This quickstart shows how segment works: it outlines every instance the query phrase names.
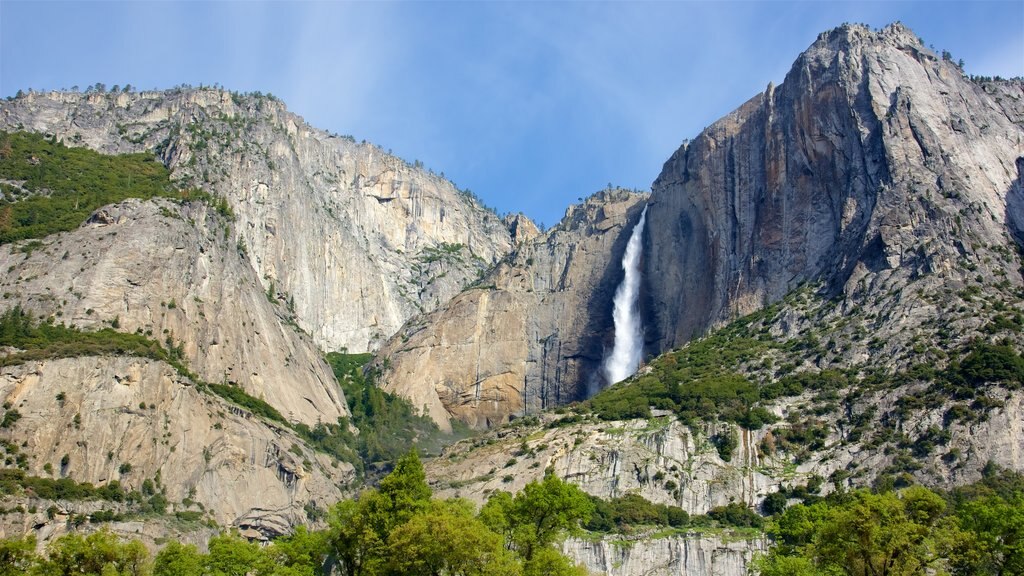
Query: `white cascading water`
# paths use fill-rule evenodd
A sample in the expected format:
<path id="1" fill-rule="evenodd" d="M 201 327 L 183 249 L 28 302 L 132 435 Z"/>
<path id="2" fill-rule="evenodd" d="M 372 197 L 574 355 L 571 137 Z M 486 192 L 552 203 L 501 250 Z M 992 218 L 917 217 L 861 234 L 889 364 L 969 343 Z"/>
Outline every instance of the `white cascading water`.
<path id="1" fill-rule="evenodd" d="M 613 301 L 614 345 L 610 354 L 605 357 L 602 367 L 606 383 L 611 384 L 621 381 L 635 373 L 639 367 L 642 356 L 643 338 L 641 320 L 639 311 L 640 263 L 642 252 L 642 238 L 646 220 L 647 205 L 645 206 L 638 222 L 632 232 L 626 248 L 622 263 L 625 275 L 617 289 Z"/>

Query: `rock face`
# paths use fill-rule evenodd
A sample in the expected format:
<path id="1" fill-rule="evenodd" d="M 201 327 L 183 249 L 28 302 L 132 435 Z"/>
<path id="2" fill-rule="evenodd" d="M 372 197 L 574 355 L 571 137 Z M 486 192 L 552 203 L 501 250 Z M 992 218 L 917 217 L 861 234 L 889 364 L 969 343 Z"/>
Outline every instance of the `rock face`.
<path id="1" fill-rule="evenodd" d="M 823 34 L 796 62 L 781 86 L 768 88 L 674 153 L 654 183 L 645 274 L 652 280 L 648 305 L 650 347 L 661 352 L 676 347 L 713 326 L 777 300 L 802 282 L 824 277 L 831 295 L 895 290 L 916 276 L 957 268 L 961 258 L 983 263 L 993 247 L 1013 249 L 1012 233 L 1020 240 L 1024 216 L 1019 158 L 1024 154 L 1024 128 L 1021 123 L 1022 83 L 987 85 L 970 82 L 953 62 L 940 60 L 908 30 L 897 23 L 877 33 L 860 26 L 845 26 Z M 982 272 L 991 278 L 998 265 Z"/>
<path id="2" fill-rule="evenodd" d="M 207 382 L 235 384 L 278 409 L 287 419 L 313 425 L 320 421 L 332 423 L 349 411 L 334 376 L 311 340 L 292 325 L 284 302 L 268 300 L 246 258 L 224 233 L 231 226 L 203 203 L 180 205 L 164 200 L 144 201 L 130 200 L 100 209 L 79 229 L 45 238 L 35 250 L 22 251 L 17 245 L 0 246 L 0 287 L 6 296 L 5 309 L 17 304 L 34 314 L 88 330 L 113 326 L 121 331 L 142 333 L 168 346 L 179 347 L 190 369 Z"/>
<path id="3" fill-rule="evenodd" d="M 410 322 L 378 353 L 378 366 L 383 369 L 382 387 L 410 399 L 414 406 L 421 407 L 443 427 L 454 417 L 474 427 L 493 426 L 507 421 L 510 416 L 527 414 L 581 398 L 597 374 L 603 351 L 612 336 L 611 302 L 622 275 L 620 263 L 631 226 L 635 224 L 648 196 L 619 190 L 603 192 L 568 210 L 563 222 L 545 234 L 526 241 L 482 279 L 440 309 Z"/>
<path id="4" fill-rule="evenodd" d="M 23 416 L 5 431 L 5 439 L 30 455 L 27 472 L 36 476 L 71 477 L 80 482 L 103 483 L 118 479 L 126 488 L 138 490 L 144 481 L 156 479 L 177 511 L 190 507 L 180 503 L 188 498 L 197 503 L 220 525 L 250 528 L 269 534 L 287 532 L 290 526 L 307 522 L 304 505 L 324 510 L 344 495 L 339 487 L 353 478 L 353 469 L 310 451 L 293 450 L 303 442 L 289 432 L 264 422 L 245 411 L 200 391 L 166 363 L 130 357 L 84 357 L 33 362 L 0 370 L 0 398 Z M 58 508 L 78 511 L 76 502 L 62 503 Z"/>
<path id="5" fill-rule="evenodd" d="M 136 93 L 35 93 L 0 104 L 0 130 L 20 129 L 53 134 L 70 145 L 82 145 L 107 153 L 156 150 L 179 181 L 208 189 L 227 199 L 237 219 L 233 240 L 245 250 L 263 288 L 292 309 L 297 323 L 324 350 L 366 351 L 377 347 L 413 315 L 431 310 L 445 302 L 510 250 L 511 236 L 504 223 L 442 177 L 394 157 L 377 147 L 313 129 L 270 96 L 233 94 L 216 88 Z"/>
<path id="6" fill-rule="evenodd" d="M 737 502 L 757 509 L 767 496 L 785 487 L 802 486 L 815 479 L 837 478 L 842 473 L 838 486 L 868 485 L 894 461 L 894 450 L 886 450 L 884 445 L 850 442 L 848 417 L 840 413 L 819 416 L 818 423 L 827 433 L 821 445 L 794 458 L 795 452 L 781 448 L 781 441 L 765 439 L 789 426 L 746 430 L 727 423 L 707 423 L 697 427 L 686 426 L 671 416 L 610 422 L 585 418 L 580 422 L 557 425 L 558 416 L 546 415 L 538 422 L 489 432 L 485 437 L 463 441 L 446 449 L 442 457 L 427 463 L 427 474 L 437 496 L 462 497 L 481 504 L 495 491 L 519 492 L 529 482 L 541 479 L 548 469 L 588 493 L 607 499 L 636 493 L 651 502 L 679 506 L 691 514 L 704 514 L 713 508 Z M 1011 470 L 1024 470 L 1024 393 L 993 390 L 988 397 L 1004 404 L 979 422 L 952 423 L 946 426 L 945 454 L 940 449 L 919 458 L 915 476 L 926 485 L 953 486 L 977 480 L 988 461 Z M 915 421 L 899 428 L 908 438 L 917 439 L 931 427 L 941 426 L 949 405 L 943 404 L 916 416 Z M 811 401 L 808 395 L 777 403 L 771 409 L 783 417 L 798 413 Z M 734 434 L 738 445 L 728 461 L 723 459 L 711 439 L 715 434 Z M 898 399 L 892 392 L 869 399 L 882 413 Z M 778 441 L 780 447 L 769 452 L 764 446 Z M 836 487 L 828 483 L 822 489 L 827 492 Z M 961 456 L 949 459 L 949 451 Z"/>
<path id="7" fill-rule="evenodd" d="M 763 541 L 733 540 L 695 536 L 676 536 L 651 539 L 644 537 L 626 540 L 606 538 L 596 541 L 569 539 L 562 546 L 563 552 L 587 568 L 590 573 L 611 576 L 678 576 L 695 575 L 718 576 L 747 576 L 748 565 L 754 553 L 764 549 Z"/>

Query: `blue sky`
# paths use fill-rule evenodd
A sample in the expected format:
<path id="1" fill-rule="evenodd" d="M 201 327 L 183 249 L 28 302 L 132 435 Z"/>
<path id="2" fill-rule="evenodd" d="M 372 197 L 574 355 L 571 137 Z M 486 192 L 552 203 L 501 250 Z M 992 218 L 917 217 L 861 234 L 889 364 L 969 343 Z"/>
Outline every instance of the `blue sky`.
<path id="1" fill-rule="evenodd" d="M 11 96 L 20 89 L 57 89 L 101 83 L 151 88 L 218 83 L 233 90 L 272 92 L 314 126 L 374 142 L 410 161 L 417 159 L 477 194 L 500 212 L 521 211 L 551 226 L 569 204 L 610 184 L 647 189 L 666 159 L 680 144 L 772 83 L 779 83 L 797 55 L 821 32 L 848 21 L 879 27 L 900 19 L 937 50 L 949 50 L 972 74 L 1024 76 L 1024 1 L 922 2 L 564 2 L 560 3 L 322 2 L 64 2 L 0 0 L 0 96 Z"/>

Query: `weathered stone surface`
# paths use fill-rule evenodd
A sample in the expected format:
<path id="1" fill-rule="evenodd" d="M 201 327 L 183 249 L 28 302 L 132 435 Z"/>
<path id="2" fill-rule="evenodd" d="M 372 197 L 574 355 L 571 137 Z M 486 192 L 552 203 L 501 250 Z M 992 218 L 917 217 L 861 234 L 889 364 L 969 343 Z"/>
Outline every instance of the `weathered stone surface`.
<path id="1" fill-rule="evenodd" d="M 747 576 L 748 565 L 755 552 L 764 550 L 766 544 L 760 540 L 724 539 L 695 535 L 649 538 L 646 534 L 633 538 L 607 537 L 597 541 L 569 539 L 561 545 L 563 552 L 587 568 L 590 573 L 611 576 Z"/>
<path id="2" fill-rule="evenodd" d="M 190 89 L 126 94 L 30 93 L 25 97 L 0 103 L 0 129 L 20 129 L 53 134 L 70 145 L 81 144 L 105 153 L 157 150 L 178 181 L 207 188 L 226 198 L 239 219 L 232 238 L 245 248 L 262 287 L 293 308 L 297 323 L 326 351 L 346 348 L 354 353 L 376 348 L 411 316 L 440 306 L 511 249 L 510 233 L 496 215 L 484 209 L 442 177 L 405 162 L 374 146 L 313 129 L 278 101 L 265 96 L 244 96 L 217 89 Z"/>
<path id="3" fill-rule="evenodd" d="M 785 487 L 803 486 L 814 476 L 827 480 L 837 471 L 845 473 L 841 486 L 868 486 L 892 461 L 897 451 L 886 450 L 884 444 L 869 446 L 847 440 L 850 426 L 845 414 L 833 413 L 819 416 L 829 433 L 821 449 L 809 451 L 797 462 L 793 453 L 780 450 L 765 453 L 765 439 L 773 429 L 746 430 L 727 423 L 705 423 L 693 429 L 670 416 L 622 421 L 586 420 L 568 425 L 546 426 L 559 417 L 547 414 L 535 424 L 503 428 L 447 448 L 441 457 L 427 463 L 427 474 L 437 496 L 462 497 L 482 504 L 496 490 L 519 491 L 528 483 L 540 479 L 549 470 L 593 495 L 607 499 L 635 493 L 652 502 L 678 506 L 692 514 L 703 514 L 715 507 L 735 502 L 758 508 L 766 496 Z M 926 485 L 951 487 L 979 480 L 982 468 L 989 462 L 1014 470 L 1024 470 L 1024 393 L 993 389 L 987 396 L 1004 402 L 1003 406 L 989 412 L 983 421 L 945 425 L 949 438 L 944 447 L 918 458 L 917 478 Z M 913 422 L 901 427 L 906 437 L 916 439 L 930 427 L 940 426 L 951 402 L 916 414 Z M 858 411 L 868 404 L 877 407 L 879 416 L 893 407 L 900 395 L 892 390 L 864 397 Z M 738 444 L 729 461 L 724 461 L 709 438 L 716 433 L 736 434 Z M 809 403 L 810 395 L 785 399 L 770 408 L 780 416 L 798 414 Z M 822 493 L 830 492 L 836 486 L 826 481 Z M 954 450 L 961 456 L 949 460 L 948 453 Z M 788 424 L 773 427 L 777 431 Z"/>
<path id="4" fill-rule="evenodd" d="M 196 523 L 184 524 L 174 516 L 152 517 L 141 519 L 79 524 L 74 521 L 76 516 L 83 517 L 104 510 L 118 512 L 129 511 L 128 506 L 102 501 L 54 501 L 30 497 L 4 498 L 4 505 L 13 511 L 6 514 L 0 520 L 0 538 L 13 538 L 31 534 L 37 538 L 37 552 L 42 553 L 50 542 L 69 533 L 84 535 L 100 530 L 106 530 L 126 540 L 138 539 L 154 554 L 171 538 L 185 544 L 193 544 L 205 550 L 209 539 L 221 533 L 224 528 Z M 52 519 L 47 512 L 52 505 L 54 513 Z M 18 505 L 26 511 L 22 512 L 17 511 Z"/>
<path id="5" fill-rule="evenodd" d="M 664 352 L 724 321 L 778 300 L 801 282 L 825 277 L 833 294 L 896 289 L 917 275 L 956 268 L 961 256 L 983 262 L 985 247 L 1011 247 L 1010 230 L 1022 228 L 1018 159 L 1024 154 L 1024 134 L 1020 111 L 1024 85 L 1018 82 L 982 86 L 968 80 L 952 62 L 940 60 L 907 29 L 897 24 L 876 33 L 860 26 L 844 26 L 823 34 L 796 62 L 783 83 L 757 96 L 680 148 L 668 161 L 654 185 L 648 224 L 650 244 L 644 272 L 651 280 L 648 334 L 652 348 Z"/>
<path id="6" fill-rule="evenodd" d="M 519 212 L 518 214 L 509 214 L 503 218 L 503 222 L 510 233 L 513 245 L 518 245 L 532 240 L 540 235 L 541 231 L 529 218 Z"/>
<path id="7" fill-rule="evenodd" d="M 190 369 L 208 382 L 237 384 L 252 396 L 266 400 L 288 419 L 312 425 L 319 421 L 332 423 L 349 412 L 336 380 L 311 340 L 288 323 L 289 315 L 284 302 L 270 302 L 245 258 L 223 232 L 230 225 L 201 203 L 181 205 L 162 200 L 148 201 L 130 200 L 101 209 L 81 228 L 41 240 L 42 245 L 26 254 L 16 245 L 0 246 L 0 288 L 6 295 L 5 309 L 17 304 L 36 315 L 85 329 L 98 329 L 116 324 L 120 331 L 143 333 L 164 345 L 179 346 Z"/>
<path id="8" fill-rule="evenodd" d="M 526 414 L 581 398 L 594 383 L 606 342 L 612 338 L 611 304 L 614 292 L 622 277 L 621 260 L 630 229 L 638 219 L 647 195 L 617 190 L 600 193 L 569 209 L 562 222 L 545 234 L 525 242 L 480 281 L 434 313 L 412 320 L 377 354 L 383 371 L 382 387 L 410 399 L 444 427 L 452 416 L 475 427 L 492 426 L 507 421 L 510 416 Z"/>
<path id="9" fill-rule="evenodd" d="M 158 479 L 174 509 L 184 509 L 181 501 L 187 498 L 201 504 L 221 526 L 269 527 L 273 524 L 254 520 L 276 514 L 275 530 L 309 522 L 303 508 L 308 504 L 324 510 L 344 495 L 339 487 L 353 478 L 353 468 L 311 451 L 292 450 L 303 443 L 292 433 L 208 394 L 204 394 L 165 363 L 132 357 L 82 357 L 26 363 L 0 369 L 0 398 L 23 416 L 5 432 L 5 438 L 30 456 L 27 473 L 39 476 L 70 477 L 80 482 L 103 483 L 116 479 L 129 489 L 139 490 L 144 479 Z M 60 517 L 48 520 L 32 530 L 49 535 L 45 525 L 61 523 Z M 81 503 L 67 503 L 66 509 L 82 514 Z M 122 462 L 132 465 L 126 473 L 121 471 Z M 60 465 L 66 454 L 68 464 Z"/>

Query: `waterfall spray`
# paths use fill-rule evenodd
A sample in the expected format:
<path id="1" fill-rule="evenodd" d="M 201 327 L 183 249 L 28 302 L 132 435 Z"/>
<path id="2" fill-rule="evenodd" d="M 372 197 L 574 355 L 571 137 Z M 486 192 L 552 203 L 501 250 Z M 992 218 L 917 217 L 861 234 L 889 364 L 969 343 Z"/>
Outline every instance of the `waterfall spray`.
<path id="1" fill-rule="evenodd" d="M 638 222 L 631 233 L 622 262 L 625 275 L 617 289 L 613 300 L 614 344 L 612 351 L 603 361 L 602 368 L 606 382 L 610 384 L 621 381 L 636 372 L 639 366 L 642 354 L 643 336 L 639 310 L 640 260 L 642 253 L 642 238 L 646 220 L 647 205 L 645 206 Z"/>

